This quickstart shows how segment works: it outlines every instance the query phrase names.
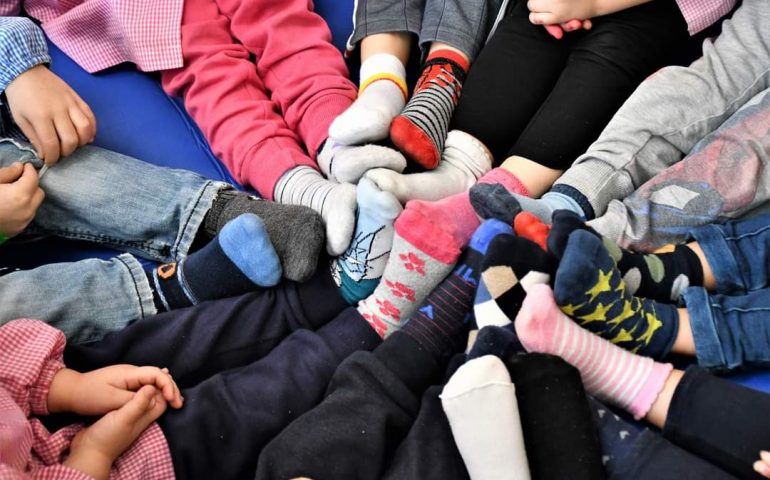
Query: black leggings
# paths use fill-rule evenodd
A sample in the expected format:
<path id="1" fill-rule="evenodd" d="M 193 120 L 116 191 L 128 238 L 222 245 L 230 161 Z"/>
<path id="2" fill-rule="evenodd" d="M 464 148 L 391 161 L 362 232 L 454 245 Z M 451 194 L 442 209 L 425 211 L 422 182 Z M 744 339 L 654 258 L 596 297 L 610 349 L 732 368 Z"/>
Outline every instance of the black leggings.
<path id="1" fill-rule="evenodd" d="M 511 155 L 521 156 L 553 169 L 564 170 L 595 140 L 619 107 L 645 77 L 666 64 L 673 50 L 681 50 L 689 41 L 687 26 L 674 0 L 657 0 L 594 20 L 592 30 L 567 33 L 562 40 L 553 39 L 543 27 L 529 23 L 526 1 L 518 1 L 510 10 L 471 68 L 453 122 L 453 128 L 470 133 L 490 148 L 498 164 Z"/>
<path id="2" fill-rule="evenodd" d="M 716 377 L 697 367 L 689 367 L 679 385 L 672 399 L 663 433 L 667 439 L 741 478 L 762 478 L 752 470 L 752 463 L 759 459 L 760 450 L 770 450 L 770 421 L 767 413 L 770 409 L 770 395 L 735 384 L 727 380 Z"/>

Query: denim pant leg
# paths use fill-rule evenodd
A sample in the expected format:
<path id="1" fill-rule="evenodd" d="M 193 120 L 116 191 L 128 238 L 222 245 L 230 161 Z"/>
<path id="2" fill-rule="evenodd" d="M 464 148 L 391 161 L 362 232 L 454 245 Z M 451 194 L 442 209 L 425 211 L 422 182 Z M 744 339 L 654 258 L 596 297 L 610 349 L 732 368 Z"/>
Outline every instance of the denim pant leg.
<path id="1" fill-rule="evenodd" d="M 46 234 L 100 243 L 159 262 L 173 261 L 186 254 L 205 216 L 217 194 L 227 184 L 206 180 L 195 173 L 158 167 L 117 153 L 95 147 L 87 146 L 78 149 L 71 155 L 62 159 L 45 173 L 39 183 L 47 195 L 33 222 L 24 233 Z M 27 151 L 21 150 L 11 143 L 0 143 L 0 166 L 5 166 L 17 161 L 30 161 L 42 167 L 39 160 Z"/>
<path id="2" fill-rule="evenodd" d="M 710 224 L 694 230 L 690 235 L 696 240 L 703 251 L 716 279 L 717 294 L 743 294 L 770 286 L 770 214 L 763 214 L 744 220 L 729 221 L 723 224 Z"/>
<path id="3" fill-rule="evenodd" d="M 141 264 L 132 255 L 124 254 L 107 261 L 92 259 L 69 263 L 50 264 L 31 270 L 19 271 L 0 276 L 0 324 L 19 318 L 30 318 L 42 320 L 63 331 L 69 344 L 85 343 L 100 340 L 108 333 L 122 329 L 130 323 L 145 316 L 156 313 L 149 284 Z"/>
<path id="4" fill-rule="evenodd" d="M 416 35 L 420 35 L 426 0 L 355 0 L 353 20 L 353 31 L 347 43 L 347 51 L 352 51 L 359 42 L 368 36 L 380 33 L 399 32 L 408 32 Z"/>
<path id="5" fill-rule="evenodd" d="M 770 366 L 770 289 L 759 290 L 740 296 L 709 295 L 704 288 L 694 287 L 686 290 L 683 297 L 688 312 L 693 335 L 698 363 L 701 367 L 723 371 L 748 366 Z"/>
<path id="6" fill-rule="evenodd" d="M 458 49 L 473 60 L 483 46 L 503 4 L 503 0 L 426 0 L 423 20 L 419 38 L 420 45 L 426 50 L 433 41 L 444 43 Z"/>

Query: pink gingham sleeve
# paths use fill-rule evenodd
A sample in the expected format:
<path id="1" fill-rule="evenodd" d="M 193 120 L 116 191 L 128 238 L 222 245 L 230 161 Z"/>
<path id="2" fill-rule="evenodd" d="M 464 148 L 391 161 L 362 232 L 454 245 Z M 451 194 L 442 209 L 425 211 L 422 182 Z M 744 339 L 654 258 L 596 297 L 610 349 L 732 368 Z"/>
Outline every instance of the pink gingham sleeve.
<path id="1" fill-rule="evenodd" d="M 707 28 L 716 22 L 728 13 L 735 7 L 737 0 L 677 0 L 679 8 L 688 25 L 688 32 L 693 35 Z"/>
<path id="2" fill-rule="evenodd" d="M 18 16 L 21 10 L 21 0 L 2 0 L 0 3 L 0 16 Z"/>
<path id="3" fill-rule="evenodd" d="M 26 480 L 30 479 L 49 480 L 93 480 L 93 477 L 62 465 L 56 465 L 38 469 L 28 474 L 22 471 L 14 469 L 9 466 L 0 464 L 0 480 Z"/>
<path id="4" fill-rule="evenodd" d="M 62 356 L 66 341 L 62 332 L 40 321 L 24 319 L 12 321 L 0 327 L 0 387 L 8 392 L 13 400 L 23 411 L 26 416 L 48 414 L 47 398 L 50 385 L 54 376 L 63 366 Z"/>

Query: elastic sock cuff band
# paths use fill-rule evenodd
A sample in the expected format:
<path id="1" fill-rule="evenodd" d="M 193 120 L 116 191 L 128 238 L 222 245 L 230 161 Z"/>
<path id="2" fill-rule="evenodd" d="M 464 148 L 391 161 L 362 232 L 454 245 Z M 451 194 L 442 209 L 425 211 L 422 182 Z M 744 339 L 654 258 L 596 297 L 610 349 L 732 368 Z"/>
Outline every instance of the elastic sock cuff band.
<path id="1" fill-rule="evenodd" d="M 359 88 L 359 96 L 364 92 L 366 88 L 376 81 L 385 80 L 390 81 L 396 84 L 399 88 L 404 96 L 405 100 L 408 99 L 408 88 L 406 84 L 405 80 L 394 74 L 388 73 L 378 73 L 368 78 L 362 82 Z"/>

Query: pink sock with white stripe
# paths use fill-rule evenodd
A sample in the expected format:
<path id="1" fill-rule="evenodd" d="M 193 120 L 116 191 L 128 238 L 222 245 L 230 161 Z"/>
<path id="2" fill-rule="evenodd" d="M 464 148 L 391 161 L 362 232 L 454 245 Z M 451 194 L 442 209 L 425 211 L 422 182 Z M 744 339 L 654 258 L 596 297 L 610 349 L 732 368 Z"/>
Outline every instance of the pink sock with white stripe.
<path id="1" fill-rule="evenodd" d="M 515 328 L 521 342 L 527 350 L 560 356 L 579 370 L 586 390 L 601 400 L 627 410 L 638 420 L 646 415 L 662 389 L 673 367 L 669 364 L 658 363 L 649 358 L 633 354 L 582 328 L 561 312 L 555 302 L 551 288 L 542 284 L 531 287 L 515 321 Z"/>

